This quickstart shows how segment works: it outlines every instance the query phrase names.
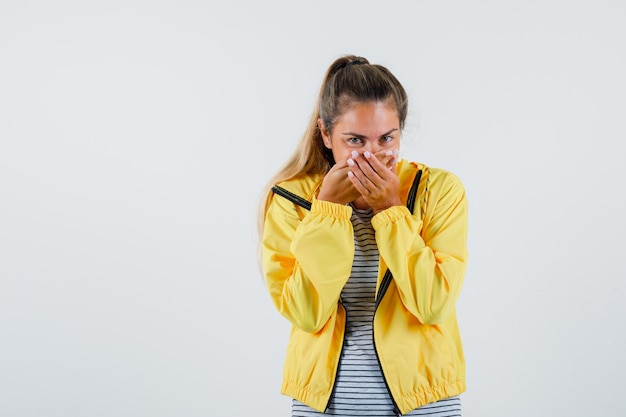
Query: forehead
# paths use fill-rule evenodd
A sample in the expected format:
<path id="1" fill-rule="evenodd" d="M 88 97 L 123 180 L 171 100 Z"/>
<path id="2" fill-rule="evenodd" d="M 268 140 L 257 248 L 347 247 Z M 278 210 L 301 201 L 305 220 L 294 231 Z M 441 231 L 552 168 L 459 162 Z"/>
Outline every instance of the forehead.
<path id="1" fill-rule="evenodd" d="M 376 134 L 382 132 L 386 132 L 392 129 L 399 129 L 399 120 L 396 108 L 393 101 L 387 100 L 388 101 L 355 102 L 342 114 L 335 125 L 338 133 L 345 132 L 347 128 L 349 132 L 367 134 L 365 133 Z"/>

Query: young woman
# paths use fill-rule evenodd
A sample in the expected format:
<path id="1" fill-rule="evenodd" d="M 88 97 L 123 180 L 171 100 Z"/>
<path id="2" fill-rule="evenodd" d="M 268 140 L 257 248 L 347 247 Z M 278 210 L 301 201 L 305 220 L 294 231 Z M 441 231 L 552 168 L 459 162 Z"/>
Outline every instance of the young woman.
<path id="1" fill-rule="evenodd" d="M 280 313 L 291 322 L 292 328 L 283 375 L 282 393 L 293 398 L 292 416 L 334 415 L 339 416 L 389 416 L 404 415 L 461 416 L 459 395 L 465 390 L 465 365 L 455 308 L 466 270 L 467 205 L 464 189 L 458 178 L 448 172 L 397 158 L 408 104 L 404 88 L 386 67 L 371 64 L 363 57 L 347 56 L 338 59 L 328 68 L 310 123 L 295 153 L 272 180 L 265 191 L 260 217 L 264 274 L 271 299 Z"/>

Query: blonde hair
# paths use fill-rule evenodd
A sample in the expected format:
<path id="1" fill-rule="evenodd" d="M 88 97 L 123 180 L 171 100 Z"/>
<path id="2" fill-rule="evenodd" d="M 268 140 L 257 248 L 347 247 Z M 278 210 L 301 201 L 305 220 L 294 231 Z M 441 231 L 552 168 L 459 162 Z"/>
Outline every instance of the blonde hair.
<path id="1" fill-rule="evenodd" d="M 317 120 L 321 120 L 324 128 L 330 135 L 336 122 L 355 102 L 390 101 L 396 106 L 401 130 L 404 126 L 408 108 L 408 100 L 405 90 L 393 74 L 385 66 L 370 64 L 366 58 L 353 55 L 346 55 L 335 60 L 327 70 L 312 113 L 305 131 L 294 153 L 270 180 L 262 190 L 258 216 L 258 231 L 259 243 L 262 238 L 266 212 L 270 199 L 272 187 L 280 182 L 302 176 L 317 175 L 324 176 L 335 163 L 331 151 L 324 146 Z"/>

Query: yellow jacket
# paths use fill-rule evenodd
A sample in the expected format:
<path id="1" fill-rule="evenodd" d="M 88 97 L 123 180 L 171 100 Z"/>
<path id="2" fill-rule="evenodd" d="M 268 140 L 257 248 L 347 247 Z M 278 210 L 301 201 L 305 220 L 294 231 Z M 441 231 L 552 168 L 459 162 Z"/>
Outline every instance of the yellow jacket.
<path id="1" fill-rule="evenodd" d="M 438 400 L 459 394 L 465 390 L 465 363 L 455 309 L 455 304 L 461 289 L 467 262 L 467 203 L 464 189 L 458 178 L 451 173 L 402 160 L 397 165 L 401 197 L 405 202 L 417 170 L 423 170 L 413 214 L 404 206 L 394 206 L 375 215 L 372 222 L 380 255 L 377 290 L 378 304 L 374 319 L 374 343 L 388 388 L 399 411 L 404 414 L 414 409 Z M 262 245 L 265 277 L 270 296 L 278 311 L 293 324 L 283 373 L 281 392 L 323 412 L 330 399 L 343 342 L 346 314 L 340 300 L 340 294 L 350 275 L 354 252 L 351 207 L 315 199 L 323 177 L 311 176 L 282 182 L 279 186 L 313 203 L 309 211 L 278 195 L 272 195 L 267 209 Z M 382 295 L 379 290 L 387 267 L 394 277 Z"/>

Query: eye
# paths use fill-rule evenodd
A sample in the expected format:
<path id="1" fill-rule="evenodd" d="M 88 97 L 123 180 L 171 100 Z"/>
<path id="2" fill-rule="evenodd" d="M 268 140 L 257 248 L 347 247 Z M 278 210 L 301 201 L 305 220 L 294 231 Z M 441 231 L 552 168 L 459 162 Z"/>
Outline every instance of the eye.
<path id="1" fill-rule="evenodd" d="M 349 144 L 358 144 L 362 143 L 362 139 L 357 137 L 352 137 L 347 140 Z"/>
<path id="2" fill-rule="evenodd" d="M 393 137 L 388 135 L 387 136 L 383 136 L 380 140 L 381 142 L 386 143 L 391 142 L 393 139 Z"/>

